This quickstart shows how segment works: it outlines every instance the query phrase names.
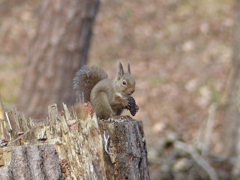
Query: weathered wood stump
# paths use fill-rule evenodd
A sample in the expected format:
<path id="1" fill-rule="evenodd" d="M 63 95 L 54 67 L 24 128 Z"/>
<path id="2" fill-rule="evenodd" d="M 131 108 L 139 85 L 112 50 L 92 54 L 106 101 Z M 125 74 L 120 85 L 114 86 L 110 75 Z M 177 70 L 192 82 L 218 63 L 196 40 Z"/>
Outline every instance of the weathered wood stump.
<path id="1" fill-rule="evenodd" d="M 64 104 L 64 111 L 59 114 L 56 105 L 49 106 L 49 107 L 49 116 L 44 120 L 33 121 L 25 117 L 15 110 L 10 110 L 4 109 L 5 120 L 0 120 L 0 179 L 11 179 L 15 180 L 24 179 L 94 179 L 149 179 L 149 175 L 147 161 L 147 151 L 145 138 L 141 122 L 128 117 L 118 117 L 107 120 L 99 120 L 94 116 L 92 117 L 88 116 L 86 120 L 78 119 L 75 113 L 70 113 Z"/>

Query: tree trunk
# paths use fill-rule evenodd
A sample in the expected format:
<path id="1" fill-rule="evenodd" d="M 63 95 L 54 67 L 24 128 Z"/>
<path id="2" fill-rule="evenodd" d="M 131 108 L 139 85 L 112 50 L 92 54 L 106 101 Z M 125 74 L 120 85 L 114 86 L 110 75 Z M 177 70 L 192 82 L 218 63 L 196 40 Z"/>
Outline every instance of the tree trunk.
<path id="1" fill-rule="evenodd" d="M 59 180 L 62 176 L 61 171 L 61 167 L 60 163 L 55 147 L 52 145 L 36 145 L 32 146 L 18 146 L 11 148 L 11 158 L 12 160 L 9 166 L 9 175 L 10 179 L 22 179 L 31 180 L 29 179 L 40 180 L 48 179 Z"/>
<path id="2" fill-rule="evenodd" d="M 236 2 L 236 8 L 235 13 L 236 11 L 235 24 L 233 38 L 233 49 L 232 66 L 231 81 L 230 96 L 227 103 L 224 120 L 223 138 L 223 154 L 228 157 L 233 156 L 231 157 L 236 156 L 237 151 L 240 151 L 236 148 L 240 145 L 240 139 L 239 133 L 240 125 L 239 121 L 240 117 L 239 109 L 240 111 L 240 1 L 238 0 Z"/>
<path id="3" fill-rule="evenodd" d="M 233 55 L 232 59 L 231 88 L 230 96 L 228 102 L 225 113 L 224 121 L 223 138 L 223 154 L 228 157 L 233 157 L 236 159 L 236 163 L 234 164 L 232 172 L 232 176 L 233 176 L 235 180 L 240 179 L 240 120 L 240 66 L 240 0 L 236 1 L 235 20 L 235 24 L 233 38 Z"/>
<path id="4" fill-rule="evenodd" d="M 100 127 L 101 133 L 105 136 L 109 136 L 109 144 L 108 152 L 105 152 L 104 160 L 106 164 L 107 179 L 129 179 L 127 178 L 134 179 L 145 179 L 143 180 L 149 179 L 147 159 L 146 144 L 142 126 L 142 122 L 130 120 L 129 121 L 117 122 L 108 122 L 100 121 Z"/>
<path id="5" fill-rule="evenodd" d="M 147 155 L 146 142 L 141 122 L 134 120 L 129 117 L 112 118 L 111 120 L 98 120 L 95 115 L 92 117 L 88 116 L 87 119 L 78 119 L 73 111 L 71 115 L 65 104 L 62 112 L 58 114 L 57 106 L 53 105 L 49 107 L 49 114 L 45 121 L 32 123 L 32 120 L 26 118 L 18 112 L 14 110 L 3 110 L 7 113 L 6 121 L 0 121 L 0 127 L 8 127 L 7 133 L 0 128 L 0 135 L 7 143 L 0 145 L 0 179 L 10 179 L 14 180 L 25 179 L 72 179 L 76 180 L 81 179 L 89 179 L 120 180 L 124 179 L 141 180 L 148 180 L 149 176 L 147 160 Z"/>
<path id="6" fill-rule="evenodd" d="M 50 0 L 52 1 L 43 0 L 41 9 L 38 20 L 36 33 L 29 51 L 28 60 L 17 104 L 18 108 L 23 111 L 28 115 L 34 118 L 42 118 L 46 116 L 45 106 L 55 103 L 59 105 L 64 101 L 67 105 L 71 105 L 75 102 L 76 98 L 72 83 L 75 73 L 83 64 L 86 64 L 89 46 L 92 33 L 92 29 L 95 17 L 98 10 L 99 0 Z"/>

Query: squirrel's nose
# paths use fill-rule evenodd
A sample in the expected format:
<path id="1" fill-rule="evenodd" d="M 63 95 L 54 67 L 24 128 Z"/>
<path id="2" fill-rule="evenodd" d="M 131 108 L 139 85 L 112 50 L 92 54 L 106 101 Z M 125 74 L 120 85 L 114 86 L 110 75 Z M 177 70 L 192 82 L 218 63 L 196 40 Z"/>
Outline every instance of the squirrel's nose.
<path id="1" fill-rule="evenodd" d="M 133 91 L 130 91 L 130 93 L 128 93 L 129 96 L 133 94 L 135 90 L 131 90 Z"/>

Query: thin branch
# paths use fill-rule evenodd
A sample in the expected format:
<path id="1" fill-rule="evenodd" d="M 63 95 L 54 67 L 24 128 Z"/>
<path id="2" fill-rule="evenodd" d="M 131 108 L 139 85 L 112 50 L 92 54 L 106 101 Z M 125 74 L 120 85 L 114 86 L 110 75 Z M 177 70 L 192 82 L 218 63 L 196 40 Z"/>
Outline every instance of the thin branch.
<path id="1" fill-rule="evenodd" d="M 207 121 L 205 133 L 204 133 L 205 135 L 202 148 L 202 155 L 206 155 L 208 152 L 211 141 L 211 137 L 213 129 L 214 124 L 215 114 L 217 108 L 217 104 L 215 103 L 211 104 L 211 105 L 209 109 L 208 121 Z"/>
<path id="2" fill-rule="evenodd" d="M 219 179 L 216 172 L 215 171 L 209 164 L 206 160 L 205 160 L 197 153 L 193 147 L 186 144 L 182 142 L 178 141 L 177 140 L 174 144 L 175 148 L 179 149 L 186 152 L 191 155 L 191 156 L 196 163 L 206 172 L 211 180 L 219 180 Z"/>
<path id="3" fill-rule="evenodd" d="M 11 145 L 13 143 L 20 139 L 28 133 L 32 131 L 38 127 L 37 125 L 36 127 L 34 127 L 29 130 L 14 140 L 7 145 L 7 147 Z"/>

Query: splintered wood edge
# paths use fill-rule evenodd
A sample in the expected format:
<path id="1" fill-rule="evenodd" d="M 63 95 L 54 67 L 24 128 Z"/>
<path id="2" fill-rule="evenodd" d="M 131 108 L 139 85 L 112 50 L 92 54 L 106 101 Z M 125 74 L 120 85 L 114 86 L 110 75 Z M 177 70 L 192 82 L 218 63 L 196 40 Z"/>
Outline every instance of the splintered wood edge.
<path id="1" fill-rule="evenodd" d="M 89 114 L 85 119 L 77 119 L 76 117 L 72 118 L 71 116 L 76 116 L 72 112 L 70 113 L 66 105 L 64 105 L 64 114 L 57 112 L 54 104 L 48 109 L 52 110 L 51 107 L 53 107 L 53 111 L 49 118 L 53 118 L 58 123 L 47 126 L 48 123 L 44 124 L 39 128 L 35 129 L 27 135 L 23 137 L 24 144 L 29 146 L 34 145 L 53 144 L 57 151 L 59 156 L 60 161 L 68 164 L 71 176 L 87 175 L 87 172 L 89 172 L 96 167 L 100 168 L 98 173 L 99 173 L 103 176 L 109 177 L 112 176 L 107 173 L 107 169 L 111 168 L 116 161 L 119 152 L 112 147 L 109 148 L 114 154 L 109 153 L 106 151 L 107 145 L 106 136 L 110 135 L 110 139 L 112 134 L 114 133 L 108 132 L 110 127 L 105 127 L 101 125 L 106 123 L 106 126 L 112 126 L 113 128 L 120 127 L 124 128 L 124 127 L 129 125 L 133 127 L 138 126 L 137 131 L 141 131 L 137 136 L 141 135 L 141 139 L 136 140 L 136 142 L 140 141 L 145 144 L 145 139 L 142 128 L 142 122 L 133 119 L 128 117 L 120 117 L 120 120 L 116 121 L 110 119 L 110 121 L 98 120 L 95 113 L 92 118 Z M 2 148 L 2 157 L 0 152 L 0 167 L 1 165 L 1 159 L 3 160 L 2 167 L 7 168 L 11 160 L 11 148 L 15 148 L 11 146 L 12 147 Z M 67 121 L 69 120 L 74 121 L 76 120 L 78 124 L 76 129 L 71 129 Z M 112 163 L 106 165 L 106 157 L 110 157 Z M 146 146 L 141 145 L 141 151 L 146 152 Z M 132 167 L 127 162 L 121 161 L 125 163 L 124 167 Z M 74 172 L 74 167 L 76 168 L 77 165 L 79 172 Z M 144 154 L 143 159 L 145 163 L 147 158 Z M 126 133 L 129 133 L 127 129 L 126 127 Z M 92 164 L 93 161 L 98 164 Z M 138 168 L 136 172 L 139 172 Z M 122 169 L 121 172 L 125 172 Z M 124 147 L 122 150 L 125 151 Z M 135 131 L 134 129 L 130 131 Z M 124 137 L 127 135 L 125 133 Z M 81 167 L 84 166 L 84 169 Z"/>
<path id="2" fill-rule="evenodd" d="M 4 108 L 2 98 L 0 93 L 0 120 L 4 120 L 5 119 L 4 114 Z"/>

